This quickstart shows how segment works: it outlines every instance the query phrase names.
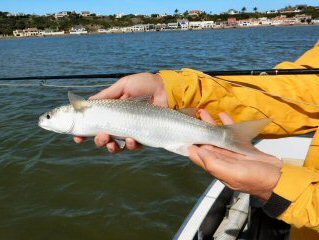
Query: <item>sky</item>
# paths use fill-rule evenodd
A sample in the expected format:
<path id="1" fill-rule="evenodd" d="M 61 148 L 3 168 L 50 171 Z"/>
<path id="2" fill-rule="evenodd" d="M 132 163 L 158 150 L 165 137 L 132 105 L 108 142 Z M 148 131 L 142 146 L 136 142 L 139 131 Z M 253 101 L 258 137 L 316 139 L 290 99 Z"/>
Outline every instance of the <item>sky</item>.
<path id="1" fill-rule="evenodd" d="M 224 12 L 231 8 L 239 10 L 244 6 L 249 10 L 251 10 L 255 7 L 257 7 L 259 11 L 263 11 L 282 8 L 289 5 L 304 4 L 316 6 L 319 6 L 319 0 L 255 0 L 174 0 L 123 0 L 0 0 L 0 11 L 31 13 L 42 14 L 59 12 L 60 11 L 74 11 L 78 12 L 83 11 L 89 11 L 102 14 L 110 14 L 123 13 L 127 14 L 131 13 L 136 14 L 143 14 L 162 13 L 173 14 L 175 9 L 177 9 L 181 12 L 188 10 L 203 10 L 207 12 L 218 13 Z"/>

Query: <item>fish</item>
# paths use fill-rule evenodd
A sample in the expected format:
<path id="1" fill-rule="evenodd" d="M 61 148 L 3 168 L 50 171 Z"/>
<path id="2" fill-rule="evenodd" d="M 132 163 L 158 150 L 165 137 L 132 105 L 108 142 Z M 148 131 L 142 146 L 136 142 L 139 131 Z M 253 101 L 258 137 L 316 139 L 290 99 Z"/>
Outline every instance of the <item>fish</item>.
<path id="1" fill-rule="evenodd" d="M 162 148 L 174 153 L 184 156 L 190 156 L 189 147 L 195 144 L 201 145 L 208 144 L 243 154 L 248 155 L 253 155 L 253 148 L 251 142 L 272 120 L 268 118 L 229 125 L 219 126 L 214 125 L 196 118 L 194 109 L 182 109 L 182 111 L 162 107 L 151 104 L 149 97 L 143 97 L 127 99 L 112 99 L 86 100 L 82 97 L 68 91 L 69 105 L 64 105 L 56 108 L 40 116 L 38 124 L 41 128 L 58 133 L 78 136 L 89 137 L 95 136 L 101 132 L 106 132 L 111 135 L 121 148 L 125 147 L 125 138 L 131 137 L 144 145 L 157 148 Z"/>

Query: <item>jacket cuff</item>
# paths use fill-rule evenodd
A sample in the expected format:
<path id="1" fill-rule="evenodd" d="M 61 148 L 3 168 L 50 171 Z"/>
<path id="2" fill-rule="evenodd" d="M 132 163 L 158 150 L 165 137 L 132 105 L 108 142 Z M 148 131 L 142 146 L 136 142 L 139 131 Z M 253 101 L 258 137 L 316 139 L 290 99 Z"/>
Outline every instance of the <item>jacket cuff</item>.
<path id="1" fill-rule="evenodd" d="M 286 164 L 281 170 L 282 174 L 277 185 L 274 190 L 270 198 L 263 207 L 264 211 L 271 217 L 277 218 L 278 217 L 287 210 L 291 203 L 296 201 L 308 187 L 311 184 L 319 181 L 319 173 L 315 170 Z"/>
<path id="2" fill-rule="evenodd" d="M 273 218 L 277 218 L 279 216 L 290 206 L 291 202 L 288 200 L 280 196 L 273 192 L 270 198 L 263 207 L 264 212 L 269 216 Z"/>

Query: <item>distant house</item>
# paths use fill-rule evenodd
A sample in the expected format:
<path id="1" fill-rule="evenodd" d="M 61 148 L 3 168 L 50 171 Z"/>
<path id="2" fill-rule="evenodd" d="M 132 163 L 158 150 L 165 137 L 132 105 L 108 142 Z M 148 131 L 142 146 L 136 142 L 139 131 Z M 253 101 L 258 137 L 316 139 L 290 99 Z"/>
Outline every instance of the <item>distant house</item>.
<path id="1" fill-rule="evenodd" d="M 125 14 L 123 13 L 117 13 L 115 16 L 116 19 L 119 19 L 125 16 Z"/>
<path id="2" fill-rule="evenodd" d="M 63 11 L 61 12 L 53 14 L 55 15 L 55 18 L 62 18 L 67 16 L 72 12 L 67 11 Z"/>
<path id="3" fill-rule="evenodd" d="M 266 14 L 274 14 L 278 13 L 278 10 L 269 10 L 271 11 L 266 11 Z"/>
<path id="4" fill-rule="evenodd" d="M 40 31 L 40 34 L 43 36 L 52 36 L 63 35 L 66 33 L 63 31 L 55 31 L 53 30 L 48 28 L 48 29 L 43 30 L 45 31 Z"/>
<path id="5" fill-rule="evenodd" d="M 232 17 L 233 18 L 228 18 L 227 21 L 228 26 L 233 26 L 231 27 L 237 26 L 237 19 Z"/>
<path id="6" fill-rule="evenodd" d="M 23 30 L 18 29 L 13 31 L 13 35 L 16 37 L 24 37 L 25 35 Z"/>
<path id="7" fill-rule="evenodd" d="M 177 22 L 175 23 L 168 23 L 167 26 L 168 29 L 178 29 L 179 26 Z"/>
<path id="8" fill-rule="evenodd" d="M 188 15 L 191 16 L 197 16 L 203 13 L 203 11 L 199 10 L 192 10 L 188 12 Z"/>
<path id="9" fill-rule="evenodd" d="M 107 30 L 103 28 L 100 28 L 96 31 L 99 33 L 108 33 L 108 31 Z"/>
<path id="10" fill-rule="evenodd" d="M 189 24 L 189 28 L 192 29 L 202 29 L 202 22 L 200 21 L 190 21 Z"/>
<path id="11" fill-rule="evenodd" d="M 211 29 L 215 27 L 215 22 L 213 21 L 193 21 L 189 22 L 189 28 L 192 29 Z"/>
<path id="12" fill-rule="evenodd" d="M 88 11 L 82 11 L 81 14 L 83 17 L 88 17 L 92 15 L 92 13 Z"/>
<path id="13" fill-rule="evenodd" d="M 135 25 L 131 27 L 131 31 L 134 32 L 143 32 L 153 30 L 155 30 L 155 25 L 153 24 L 137 24 L 139 25 Z"/>
<path id="14" fill-rule="evenodd" d="M 183 30 L 187 30 L 189 27 L 189 23 L 188 19 L 178 19 L 177 22 L 179 27 Z"/>
<path id="15" fill-rule="evenodd" d="M 233 9 L 229 9 L 227 12 L 227 14 L 232 15 L 239 14 L 239 12 L 237 10 Z"/>
<path id="16" fill-rule="evenodd" d="M 36 28 L 26 28 L 28 29 L 18 30 L 13 31 L 13 35 L 16 37 L 25 37 L 38 36 L 42 36 L 41 32 Z"/>
<path id="17" fill-rule="evenodd" d="M 87 29 L 81 26 L 74 26 L 76 27 L 72 27 L 70 31 L 70 34 L 75 35 L 87 34 L 89 32 L 86 30 Z"/>
<path id="18" fill-rule="evenodd" d="M 163 30 L 167 28 L 167 25 L 165 23 L 161 24 L 159 23 L 155 25 L 155 30 L 158 31 L 159 31 Z"/>

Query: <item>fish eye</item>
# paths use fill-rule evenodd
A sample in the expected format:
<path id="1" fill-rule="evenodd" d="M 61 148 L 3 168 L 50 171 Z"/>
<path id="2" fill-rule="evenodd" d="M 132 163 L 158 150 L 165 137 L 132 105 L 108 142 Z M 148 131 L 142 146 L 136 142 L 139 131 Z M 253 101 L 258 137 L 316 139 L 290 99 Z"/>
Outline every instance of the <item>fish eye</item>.
<path id="1" fill-rule="evenodd" d="M 50 119 L 51 117 L 48 113 L 46 116 L 47 119 Z"/>

